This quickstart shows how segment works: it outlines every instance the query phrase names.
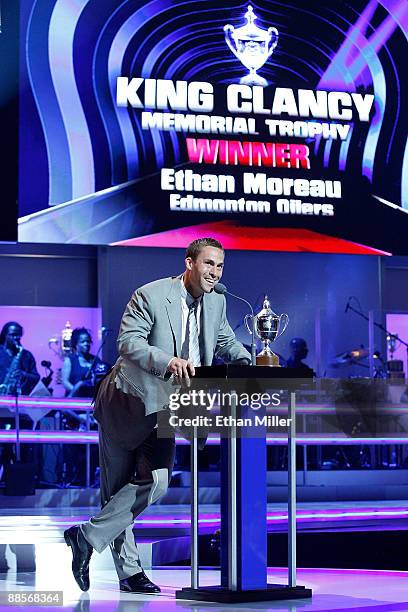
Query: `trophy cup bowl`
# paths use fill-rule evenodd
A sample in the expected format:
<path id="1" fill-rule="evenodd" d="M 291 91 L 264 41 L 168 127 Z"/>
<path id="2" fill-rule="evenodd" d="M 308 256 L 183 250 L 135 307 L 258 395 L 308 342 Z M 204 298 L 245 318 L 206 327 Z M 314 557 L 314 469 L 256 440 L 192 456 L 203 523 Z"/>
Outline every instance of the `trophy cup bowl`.
<path id="1" fill-rule="evenodd" d="M 258 314 L 254 316 L 255 332 L 258 338 L 262 340 L 264 346 L 262 350 L 256 357 L 256 364 L 276 367 L 280 367 L 279 358 L 271 349 L 269 345 L 282 335 L 286 329 L 289 321 L 289 317 L 286 313 L 279 315 L 274 312 L 270 307 L 268 296 L 264 297 L 263 308 Z M 252 315 L 246 315 L 244 320 L 248 331 L 252 334 L 252 328 L 249 324 L 250 320 L 252 326 Z"/>
<path id="2" fill-rule="evenodd" d="M 267 30 L 257 27 L 254 22 L 257 17 L 254 13 L 252 6 L 248 5 L 247 13 L 244 15 L 247 21 L 246 25 L 240 28 L 236 28 L 228 24 L 224 26 L 225 39 L 229 48 L 234 54 L 249 71 L 250 73 L 240 79 L 240 84 L 267 86 L 267 81 L 256 73 L 262 67 L 273 52 L 277 44 L 279 35 L 278 31 L 275 27 L 271 27 Z"/>

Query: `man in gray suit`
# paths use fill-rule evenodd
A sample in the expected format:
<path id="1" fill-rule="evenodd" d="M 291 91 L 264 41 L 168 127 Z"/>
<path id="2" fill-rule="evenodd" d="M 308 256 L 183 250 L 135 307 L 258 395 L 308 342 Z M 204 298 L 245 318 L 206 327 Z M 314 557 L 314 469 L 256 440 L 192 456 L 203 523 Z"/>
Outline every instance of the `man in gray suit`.
<path id="1" fill-rule="evenodd" d="M 149 580 L 141 566 L 132 530 L 134 518 L 166 493 L 174 463 L 175 443 L 173 430 L 165 437 L 158 437 L 158 425 L 168 422 L 169 395 L 175 391 L 175 384 L 189 384 L 189 378 L 195 374 L 195 366 L 211 365 L 214 355 L 227 361 L 247 364 L 251 362 L 250 354 L 237 340 L 227 320 L 225 297 L 212 291 L 222 275 L 224 263 L 224 249 L 216 239 L 202 238 L 191 243 L 187 249 L 184 275 L 157 280 L 136 290 L 126 308 L 122 320 L 118 340 L 119 358 L 111 372 L 102 382 L 95 402 L 95 418 L 99 421 L 101 481 L 101 511 L 84 524 L 65 530 L 64 537 L 73 554 L 72 570 L 77 583 L 83 591 L 89 590 L 89 561 L 94 548 L 99 552 L 110 546 L 119 580 L 120 590 L 138 593 L 158 593 L 161 589 Z"/>

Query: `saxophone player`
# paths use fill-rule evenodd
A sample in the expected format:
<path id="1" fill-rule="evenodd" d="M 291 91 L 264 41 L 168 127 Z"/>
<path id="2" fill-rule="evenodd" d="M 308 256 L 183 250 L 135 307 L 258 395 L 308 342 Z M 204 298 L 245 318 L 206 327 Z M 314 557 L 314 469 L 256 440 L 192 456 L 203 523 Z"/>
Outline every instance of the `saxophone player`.
<path id="1" fill-rule="evenodd" d="M 23 335 L 23 328 L 19 323 L 12 321 L 6 323 L 3 327 L 0 333 L 0 395 L 5 395 L 18 393 L 24 395 L 29 395 L 39 380 L 40 376 L 37 371 L 35 359 L 31 352 L 25 349 L 21 345 L 21 339 Z"/>

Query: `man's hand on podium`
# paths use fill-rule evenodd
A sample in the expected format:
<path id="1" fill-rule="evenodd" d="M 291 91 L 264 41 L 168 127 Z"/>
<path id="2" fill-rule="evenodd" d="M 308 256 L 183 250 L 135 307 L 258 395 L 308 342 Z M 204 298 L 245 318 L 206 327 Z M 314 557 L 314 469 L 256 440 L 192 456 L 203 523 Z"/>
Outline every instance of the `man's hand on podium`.
<path id="1" fill-rule="evenodd" d="M 187 387 L 190 386 L 190 375 L 192 378 L 195 374 L 195 369 L 193 363 L 187 360 L 180 358 L 174 357 L 170 362 L 167 367 L 167 371 L 171 373 L 176 377 L 177 377 L 180 384 L 184 383 Z"/>
<path id="2" fill-rule="evenodd" d="M 241 358 L 234 361 L 230 362 L 231 365 L 251 365 L 251 360 L 250 360 L 246 358 Z"/>

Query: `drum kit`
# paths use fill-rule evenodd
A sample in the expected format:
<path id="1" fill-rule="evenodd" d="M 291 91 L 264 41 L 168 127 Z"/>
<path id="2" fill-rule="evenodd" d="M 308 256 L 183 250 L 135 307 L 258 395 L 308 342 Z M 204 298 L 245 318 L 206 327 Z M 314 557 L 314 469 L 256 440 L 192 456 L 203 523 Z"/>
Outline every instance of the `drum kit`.
<path id="1" fill-rule="evenodd" d="M 369 363 L 370 351 L 362 345 L 359 347 L 337 354 L 330 363 L 330 367 L 335 368 L 357 366 L 360 368 L 367 370 L 370 368 Z M 375 351 L 373 354 L 374 362 L 374 378 L 387 378 L 387 362 L 382 357 L 379 351 Z M 363 372 L 361 375 L 364 376 Z"/>

